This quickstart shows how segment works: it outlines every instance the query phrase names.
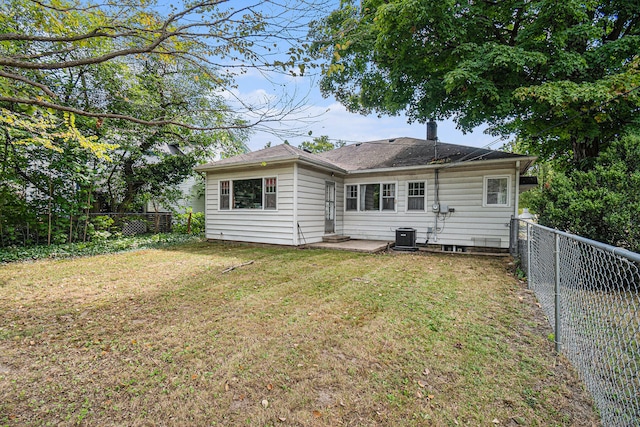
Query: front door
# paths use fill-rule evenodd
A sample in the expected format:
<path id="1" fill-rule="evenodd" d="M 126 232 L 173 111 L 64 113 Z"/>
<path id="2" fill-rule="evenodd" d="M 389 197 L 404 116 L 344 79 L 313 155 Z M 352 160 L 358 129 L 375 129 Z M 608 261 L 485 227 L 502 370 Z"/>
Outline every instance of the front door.
<path id="1" fill-rule="evenodd" d="M 325 187 L 325 233 L 330 234 L 335 232 L 335 182 L 331 182 L 327 181 Z"/>

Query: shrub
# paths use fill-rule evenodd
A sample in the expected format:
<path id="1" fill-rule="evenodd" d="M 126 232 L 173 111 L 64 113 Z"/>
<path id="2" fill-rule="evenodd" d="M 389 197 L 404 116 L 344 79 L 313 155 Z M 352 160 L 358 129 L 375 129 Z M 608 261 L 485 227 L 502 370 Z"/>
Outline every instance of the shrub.
<path id="1" fill-rule="evenodd" d="M 638 212 L 640 212 L 640 136 L 628 135 L 615 141 L 600 154 L 592 168 L 585 171 L 575 170 L 564 173 L 556 171 L 537 189 L 523 196 L 523 201 L 529 205 L 532 211 L 539 215 L 539 222 L 544 225 L 573 233 L 594 240 L 640 252 L 640 227 L 638 227 Z"/>
<path id="2" fill-rule="evenodd" d="M 190 213 L 180 214 L 174 215 L 173 220 L 173 232 L 180 234 L 187 234 L 187 230 L 189 225 L 189 217 L 191 214 L 191 218 L 190 229 L 189 234 L 193 235 L 197 235 L 204 234 L 205 228 L 205 215 L 201 211 L 196 213 Z"/>

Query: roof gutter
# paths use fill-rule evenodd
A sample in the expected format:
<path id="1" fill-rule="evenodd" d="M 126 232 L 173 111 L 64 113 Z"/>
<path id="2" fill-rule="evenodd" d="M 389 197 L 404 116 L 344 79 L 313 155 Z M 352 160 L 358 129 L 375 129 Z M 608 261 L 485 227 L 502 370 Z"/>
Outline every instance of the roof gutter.
<path id="1" fill-rule="evenodd" d="M 297 162 L 321 168 L 327 170 L 343 174 L 347 174 L 347 171 L 341 168 L 329 164 L 325 162 L 318 161 L 298 156 L 287 156 L 285 157 L 277 157 L 258 162 L 226 164 L 219 165 L 213 164 L 200 165 L 193 168 L 196 172 L 209 172 L 244 169 L 252 167 L 260 167 L 280 165 Z"/>
<path id="2" fill-rule="evenodd" d="M 467 161 L 446 163 L 436 163 L 424 165 L 420 165 L 401 167 L 389 167 L 373 169 L 367 169 L 348 171 L 348 175 L 354 175 L 374 173 L 396 172 L 421 170 L 428 169 L 440 169 L 467 166 L 479 166 L 495 164 L 519 162 L 521 166 L 520 169 L 520 174 L 526 173 L 525 172 L 538 157 L 533 156 L 503 159 L 483 160 L 475 160 L 472 162 Z"/>
<path id="3" fill-rule="evenodd" d="M 253 167 L 261 167 L 279 165 L 295 162 L 312 166 L 346 175 L 358 175 L 363 174 L 413 171 L 429 169 L 438 169 L 468 166 L 477 166 L 506 163 L 520 162 L 520 174 L 523 175 L 538 157 L 532 156 L 525 156 L 513 158 L 509 158 L 486 160 L 479 160 L 444 163 L 438 163 L 400 167 L 390 167 L 371 169 L 353 170 L 349 170 L 339 167 L 328 162 L 299 156 L 281 156 L 261 161 L 257 161 L 249 163 L 239 163 L 216 165 L 215 163 L 202 165 L 194 167 L 194 170 L 200 172 L 210 172 L 228 170 L 238 170 Z"/>

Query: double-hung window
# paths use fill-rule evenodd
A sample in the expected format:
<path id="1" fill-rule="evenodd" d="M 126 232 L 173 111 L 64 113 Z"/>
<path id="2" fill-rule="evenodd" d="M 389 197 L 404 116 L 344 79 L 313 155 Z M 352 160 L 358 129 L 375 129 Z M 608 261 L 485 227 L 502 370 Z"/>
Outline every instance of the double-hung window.
<path id="1" fill-rule="evenodd" d="M 407 211 L 424 211 L 426 204 L 426 186 L 424 180 L 419 182 L 407 182 Z"/>
<path id="2" fill-rule="evenodd" d="M 484 176 L 484 184 L 483 205 L 489 207 L 505 207 L 509 206 L 510 180 L 510 176 L 507 175 L 503 176 Z"/>
<path id="3" fill-rule="evenodd" d="M 277 207 L 277 178 L 272 177 L 266 178 L 242 179 L 220 181 L 219 210 L 240 209 L 275 210 Z"/>
<path id="4" fill-rule="evenodd" d="M 395 184 L 382 184 L 382 210 L 391 210 L 391 211 L 395 210 Z"/>
<path id="5" fill-rule="evenodd" d="M 350 211 L 358 211 L 358 185 L 346 185 L 345 189 L 346 201 L 345 206 L 345 210 Z"/>
<path id="6" fill-rule="evenodd" d="M 219 204 L 219 210 L 230 210 L 230 181 L 220 181 L 219 191 L 220 195 Z"/>
<path id="7" fill-rule="evenodd" d="M 277 189 L 276 182 L 276 178 L 265 178 L 264 181 L 265 185 L 264 186 L 264 208 L 272 210 L 276 209 Z"/>

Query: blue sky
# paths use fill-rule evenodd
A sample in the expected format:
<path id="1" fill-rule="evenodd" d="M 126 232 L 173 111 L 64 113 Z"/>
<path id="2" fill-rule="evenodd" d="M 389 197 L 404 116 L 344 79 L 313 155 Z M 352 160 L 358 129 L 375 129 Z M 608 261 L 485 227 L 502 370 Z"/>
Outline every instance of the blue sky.
<path id="1" fill-rule="evenodd" d="M 275 103 L 291 95 L 296 101 L 304 100 L 304 105 L 299 113 L 290 115 L 287 120 L 279 124 L 271 122 L 270 127 L 284 134 L 275 136 L 272 132 L 258 131 L 253 133 L 247 145 L 253 151 L 263 148 L 269 141 L 274 145 L 282 143 L 285 139 L 295 146 L 306 140 L 325 135 L 334 140 L 342 140 L 348 143 L 402 137 L 426 138 L 426 125 L 418 123 L 408 124 L 405 116 L 394 117 L 371 115 L 366 116 L 350 113 L 332 97 L 323 99 L 317 84 L 317 77 L 286 78 L 275 85 L 259 74 L 250 72 L 237 79 L 238 87 L 237 96 L 244 100 L 254 100 L 259 101 L 268 99 Z M 491 148 L 498 149 L 503 145 L 503 141 L 496 141 L 496 137 L 484 133 L 482 128 L 477 128 L 473 132 L 464 134 L 457 128 L 452 120 L 438 122 L 438 139 L 443 142 L 479 147 L 484 147 L 493 142 Z"/>
<path id="2" fill-rule="evenodd" d="M 326 135 L 332 140 L 341 140 L 348 143 L 403 137 L 426 138 L 426 125 L 418 123 L 408 124 L 405 116 L 394 117 L 371 115 L 366 116 L 350 113 L 332 97 L 323 98 L 318 87 L 319 72 L 296 77 L 284 74 L 271 73 L 266 75 L 254 68 L 246 67 L 243 74 L 236 75 L 235 81 L 237 85 L 231 92 L 221 93 L 237 111 L 245 110 L 246 105 L 260 106 L 264 110 L 270 104 L 272 110 L 287 109 L 292 103 L 299 107 L 282 121 L 268 123 L 269 130 L 254 130 L 246 146 L 254 151 L 265 147 L 269 142 L 273 145 L 282 144 L 285 139 L 291 144 L 296 146 L 315 137 Z M 339 6 L 339 0 L 315 0 L 308 3 L 316 5 L 315 9 L 297 9 L 298 0 L 285 0 L 274 2 L 265 2 L 261 0 L 231 0 L 220 8 L 240 9 L 248 5 L 254 5 L 253 9 L 264 9 L 266 16 L 275 12 L 275 26 L 284 30 L 283 35 L 293 34 L 293 39 L 306 37 L 308 29 L 308 22 L 312 19 L 319 19 L 331 10 Z M 438 122 L 438 139 L 443 142 L 479 147 L 500 148 L 504 142 L 484 133 L 482 127 L 466 134 L 459 131 L 451 120 Z M 275 55 L 284 54 L 290 46 L 284 37 L 257 43 L 254 49 L 266 42 L 271 60 Z M 159 0 L 158 12 L 169 13 L 168 4 Z M 311 10 L 315 10 L 315 16 L 307 14 Z M 251 116 L 243 116 L 251 122 Z"/>

